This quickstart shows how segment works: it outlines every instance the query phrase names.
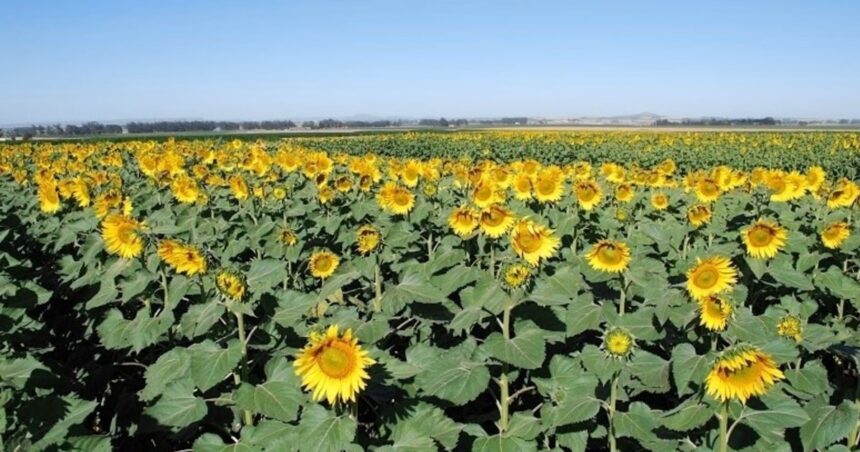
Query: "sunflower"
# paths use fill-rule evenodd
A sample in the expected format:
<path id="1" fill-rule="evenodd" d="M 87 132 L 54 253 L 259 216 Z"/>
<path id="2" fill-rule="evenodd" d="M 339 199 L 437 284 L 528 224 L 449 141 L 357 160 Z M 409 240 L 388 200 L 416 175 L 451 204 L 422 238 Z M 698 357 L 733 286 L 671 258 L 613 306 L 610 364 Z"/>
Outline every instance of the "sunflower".
<path id="1" fill-rule="evenodd" d="M 844 221 L 832 223 L 825 228 L 820 234 L 824 246 L 830 249 L 836 249 L 840 247 L 843 242 L 847 239 L 850 234 L 850 228 L 848 223 Z"/>
<path id="2" fill-rule="evenodd" d="M 741 231 L 741 235 L 749 255 L 755 258 L 772 258 L 784 247 L 787 234 L 786 230 L 774 222 L 761 219 L 751 225 L 745 228 Z"/>
<path id="3" fill-rule="evenodd" d="M 705 379 L 706 391 L 712 397 L 723 402 L 733 399 L 745 404 L 750 397 L 763 395 L 775 382 L 784 379 L 784 374 L 779 369 L 770 355 L 751 345 L 739 344 L 723 352 L 715 361 L 712 368 Z"/>
<path id="4" fill-rule="evenodd" d="M 697 204 L 689 208 L 687 214 L 688 219 L 693 226 L 697 228 L 711 221 L 712 213 L 710 207 L 704 204 Z"/>
<path id="5" fill-rule="evenodd" d="M 504 207 L 498 205 L 494 205 L 482 212 L 480 216 L 480 227 L 482 232 L 491 238 L 498 238 L 505 234 L 514 222 L 514 216 L 509 210 Z"/>
<path id="6" fill-rule="evenodd" d="M 530 200 L 532 197 L 532 182 L 531 178 L 528 174 L 520 172 L 515 175 L 513 181 L 512 185 L 515 198 L 519 200 Z"/>
<path id="7" fill-rule="evenodd" d="M 711 295 L 698 300 L 700 315 L 700 319 L 699 324 L 711 331 L 719 332 L 725 330 L 728 324 L 729 319 L 733 311 L 733 307 L 729 301 L 723 297 L 715 295 Z"/>
<path id="8" fill-rule="evenodd" d="M 244 178 L 240 175 L 237 174 L 230 177 L 228 182 L 233 195 L 237 200 L 241 201 L 247 199 L 249 196 L 249 190 Z"/>
<path id="9" fill-rule="evenodd" d="M 339 400 L 343 402 L 354 401 L 357 393 L 366 387 L 366 380 L 370 379 L 365 369 L 376 362 L 362 348 L 352 334 L 351 330 L 347 329 L 342 336 L 338 334 L 338 325 L 332 325 L 324 333 L 310 332 L 309 342 L 298 354 L 294 365 L 296 374 L 302 378 L 302 387 L 312 391 L 312 398 L 316 401 L 326 399 L 330 405 Z"/>
<path id="10" fill-rule="evenodd" d="M 634 339 L 628 331 L 622 328 L 614 327 L 607 331 L 603 337 L 603 348 L 608 355 L 615 358 L 626 358 L 631 353 L 634 343 Z"/>
<path id="11" fill-rule="evenodd" d="M 797 316 L 792 314 L 787 314 L 780 319 L 777 324 L 777 332 L 779 336 L 791 338 L 798 342 L 802 341 L 802 333 L 803 327 L 801 319 Z"/>
<path id="12" fill-rule="evenodd" d="M 313 253 L 310 259 L 310 272 L 315 278 L 325 279 L 332 275 L 339 265 L 339 260 L 338 256 L 328 250 L 321 250 Z"/>
<path id="13" fill-rule="evenodd" d="M 526 284 L 531 276 L 532 270 L 529 266 L 517 263 L 508 266 L 504 271 L 504 280 L 506 285 L 511 288 L 519 288 Z"/>
<path id="14" fill-rule="evenodd" d="M 244 297 L 246 290 L 245 282 L 239 274 L 231 270 L 221 270 L 216 277 L 216 285 L 219 291 L 226 297 L 235 301 L 239 301 Z"/>
<path id="15" fill-rule="evenodd" d="M 479 225 L 479 218 L 477 213 L 472 209 L 465 206 L 461 206 L 453 211 L 449 217 L 448 222 L 449 226 L 453 229 L 456 234 L 461 237 L 465 237 L 471 234 Z"/>
<path id="16" fill-rule="evenodd" d="M 195 180 L 185 174 L 176 178 L 171 185 L 171 191 L 178 202 L 189 204 L 194 203 L 200 198 L 200 191 Z"/>
<path id="17" fill-rule="evenodd" d="M 701 177 L 697 182 L 695 186 L 695 194 L 698 200 L 703 203 L 709 203 L 717 200 L 721 193 L 721 188 L 719 183 L 716 179 L 709 177 Z"/>
<path id="18" fill-rule="evenodd" d="M 718 294 L 728 290 L 737 281 L 737 272 L 728 258 L 720 256 L 714 256 L 703 260 L 698 258 L 696 265 L 687 272 L 687 289 L 693 299 L 697 300 L 701 300 L 709 296 Z"/>
<path id="19" fill-rule="evenodd" d="M 143 240 L 139 233 L 142 228 L 141 223 L 124 215 L 112 214 L 105 218 L 102 224 L 102 236 L 108 253 L 117 255 L 125 259 L 132 259 L 137 257 L 142 253 L 144 245 Z"/>
<path id="20" fill-rule="evenodd" d="M 205 273 L 207 269 L 206 261 L 199 249 L 193 246 L 184 244 L 173 240 L 166 239 L 159 242 L 157 253 L 160 258 L 177 272 L 187 274 L 189 277 L 199 273 Z"/>
<path id="21" fill-rule="evenodd" d="M 559 167 L 551 166 L 540 171 L 536 177 L 533 186 L 535 199 L 541 203 L 552 203 L 557 202 L 561 199 L 564 188 L 564 176 Z"/>
<path id="22" fill-rule="evenodd" d="M 278 238 L 278 241 L 287 246 L 292 246 L 296 244 L 298 240 L 297 236 L 292 228 L 284 226 L 279 230 L 277 238 Z"/>
<path id="23" fill-rule="evenodd" d="M 317 195 L 319 200 L 321 204 L 327 204 L 333 200 L 336 196 L 336 191 L 326 184 L 317 186 Z"/>
<path id="24" fill-rule="evenodd" d="M 513 228 L 511 235 L 511 241 L 513 249 L 520 257 L 524 259 L 533 266 L 537 266 L 541 259 L 546 259 L 552 256 L 556 251 L 560 244 L 559 238 L 554 235 L 553 231 L 546 227 L 536 223 L 528 219 L 521 219 Z"/>
<path id="25" fill-rule="evenodd" d="M 574 190 L 578 203 L 584 210 L 589 211 L 593 209 L 596 205 L 600 203 L 602 196 L 602 191 L 598 183 L 593 180 L 580 180 L 575 183 Z"/>
<path id="26" fill-rule="evenodd" d="M 61 207 L 61 203 L 55 182 L 51 182 L 39 184 L 38 193 L 38 197 L 40 205 L 40 210 L 45 213 L 52 214 L 58 211 Z"/>
<path id="27" fill-rule="evenodd" d="M 617 186 L 615 192 L 615 196 L 616 200 L 626 203 L 630 202 L 634 198 L 635 192 L 631 184 L 627 183 L 622 183 Z"/>
<path id="28" fill-rule="evenodd" d="M 586 254 L 590 266 L 596 270 L 613 273 L 617 273 L 626 269 L 630 262 L 631 258 L 628 246 L 622 242 L 609 240 L 600 240 L 598 243 L 594 244 Z"/>
<path id="29" fill-rule="evenodd" d="M 494 204 L 499 203 L 504 201 L 504 198 L 499 191 L 494 183 L 488 179 L 481 179 L 472 193 L 472 200 L 476 206 L 482 209 L 487 208 Z"/>
<path id="30" fill-rule="evenodd" d="M 668 208 L 669 204 L 669 199 L 667 195 L 663 192 L 657 192 L 652 194 L 650 201 L 652 206 L 655 210 L 664 210 Z"/>
<path id="31" fill-rule="evenodd" d="M 399 186 L 394 182 L 387 182 L 380 191 L 378 197 L 378 201 L 382 208 L 396 215 L 404 215 L 409 213 L 415 205 L 415 197 L 413 193 L 404 187 Z"/>
<path id="32" fill-rule="evenodd" d="M 850 207 L 859 196 L 860 198 L 860 187 L 852 181 L 846 178 L 841 178 L 835 185 L 834 189 L 829 194 L 827 198 L 827 206 L 831 209 L 835 209 L 841 207 Z"/>
<path id="33" fill-rule="evenodd" d="M 362 226 L 357 230 L 356 237 L 356 241 L 358 250 L 361 254 L 366 255 L 378 248 L 381 242 L 381 234 L 379 230 L 372 225 L 367 224 Z"/>

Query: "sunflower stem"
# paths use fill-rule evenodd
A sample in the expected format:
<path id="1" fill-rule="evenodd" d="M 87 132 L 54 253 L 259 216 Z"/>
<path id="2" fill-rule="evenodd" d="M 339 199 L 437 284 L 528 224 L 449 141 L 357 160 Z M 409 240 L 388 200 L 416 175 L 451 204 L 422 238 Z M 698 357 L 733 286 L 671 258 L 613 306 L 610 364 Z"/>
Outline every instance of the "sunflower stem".
<path id="1" fill-rule="evenodd" d="M 164 310 L 167 311 L 169 307 L 169 292 L 166 274 L 163 269 L 160 271 L 161 277 L 161 283 L 163 291 L 164 296 L 163 301 Z"/>
<path id="2" fill-rule="evenodd" d="M 234 374 L 234 380 L 237 385 L 247 379 L 247 372 L 248 368 L 247 363 L 247 341 L 244 322 L 244 315 L 240 312 L 235 314 L 237 321 L 237 325 L 242 357 L 242 361 L 240 364 L 240 370 L 241 374 Z M 250 410 L 243 410 L 244 421 L 245 425 L 253 425 L 253 418 Z"/>
<path id="3" fill-rule="evenodd" d="M 373 308 L 375 312 L 379 312 L 381 308 L 382 296 L 382 286 L 381 271 L 379 261 L 378 262 L 379 257 L 377 255 L 376 261 L 374 267 L 374 283 L 375 297 L 373 303 Z"/>
<path id="4" fill-rule="evenodd" d="M 622 288 L 620 293 L 619 306 L 619 316 L 623 316 L 625 312 L 626 305 L 627 291 L 629 284 L 628 278 L 626 273 L 624 272 L 622 282 Z"/>
<path id="5" fill-rule="evenodd" d="M 719 446 L 719 452 L 728 452 L 728 400 L 722 404 L 719 416 L 720 433 Z"/>
<path id="6" fill-rule="evenodd" d="M 608 419 L 609 428 L 608 431 L 608 436 L 609 448 L 611 452 L 615 452 L 617 450 L 614 424 L 614 416 L 616 409 L 618 379 L 619 375 L 616 373 L 612 381 L 610 395 Z"/>
<path id="7" fill-rule="evenodd" d="M 500 394 L 499 408 L 500 412 L 499 428 L 500 432 L 504 432 L 508 430 L 509 416 L 509 404 L 511 399 L 509 394 L 508 367 L 508 363 L 503 363 L 502 374 L 499 380 Z M 513 306 L 513 302 L 508 302 L 505 307 L 503 312 L 502 329 L 503 336 L 506 343 L 510 340 L 510 325 L 511 313 Z"/>

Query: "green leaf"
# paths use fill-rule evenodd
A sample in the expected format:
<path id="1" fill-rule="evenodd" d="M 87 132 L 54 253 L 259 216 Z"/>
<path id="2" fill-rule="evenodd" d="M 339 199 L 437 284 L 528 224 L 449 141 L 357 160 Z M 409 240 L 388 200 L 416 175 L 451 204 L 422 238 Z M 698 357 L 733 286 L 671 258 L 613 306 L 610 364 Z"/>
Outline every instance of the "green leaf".
<path id="1" fill-rule="evenodd" d="M 815 290 L 810 278 L 805 274 L 797 270 L 792 266 L 791 259 L 786 255 L 780 255 L 774 259 L 769 266 L 768 273 L 778 282 L 784 284 L 789 287 L 796 288 L 802 290 Z"/>
<path id="2" fill-rule="evenodd" d="M 542 306 L 563 306 L 569 304 L 577 297 L 579 289 L 585 285 L 580 274 L 571 267 L 567 266 L 559 270 L 551 277 L 539 280 L 529 298 L 531 300 Z"/>
<path id="3" fill-rule="evenodd" d="M 103 345 L 109 349 L 121 349 L 131 347 L 136 353 L 156 342 L 160 336 L 167 332 L 174 322 L 174 317 L 172 311 L 165 311 L 156 317 L 150 317 L 149 308 L 145 307 L 138 311 L 134 319 L 126 320 L 118 309 L 111 309 L 107 314 L 104 321 L 96 328 Z"/>
<path id="4" fill-rule="evenodd" d="M 433 285 L 430 281 L 418 267 L 413 266 L 406 269 L 401 275 L 399 283 L 395 286 L 386 288 L 383 300 L 383 306 L 393 302 L 398 305 L 402 306 L 414 301 L 426 303 L 440 303 L 446 299 L 445 294 L 439 289 Z"/>
<path id="5" fill-rule="evenodd" d="M 231 340 L 226 348 L 221 347 L 210 339 L 200 343 L 195 344 L 188 348 L 191 355 L 190 367 L 192 380 L 199 389 L 204 392 L 216 385 L 235 369 L 242 356 L 241 346 L 238 340 Z"/>
<path id="6" fill-rule="evenodd" d="M 558 427 L 570 424 L 582 422 L 592 418 L 600 411 L 601 405 L 601 401 L 593 396 L 593 394 L 584 394 L 566 393 L 556 406 L 548 407 L 542 411 L 542 416 L 547 424 L 553 427 Z"/>
<path id="7" fill-rule="evenodd" d="M 759 399 L 767 406 L 765 410 L 757 410 L 749 409 L 743 412 L 742 422 L 751 427 L 762 436 L 772 441 L 783 439 L 783 429 L 798 427 L 810 420 L 808 414 L 791 398 L 778 391 L 772 391 Z"/>
<path id="8" fill-rule="evenodd" d="M 207 414 L 208 409 L 204 400 L 193 395 L 193 389 L 188 381 L 180 381 L 169 385 L 160 399 L 152 406 L 146 409 L 145 413 L 158 421 L 161 425 L 178 428 L 185 427 L 203 418 Z"/>
<path id="9" fill-rule="evenodd" d="M 430 436 L 411 425 L 397 430 L 392 435 L 394 442 L 393 444 L 381 447 L 375 450 L 384 452 L 393 451 L 417 451 L 436 452 L 438 449 Z"/>
<path id="10" fill-rule="evenodd" d="M 531 321 L 517 322 L 515 329 L 516 335 L 511 339 L 506 340 L 501 333 L 496 332 L 487 337 L 482 347 L 493 357 L 523 369 L 537 369 L 541 367 L 545 358 L 545 349 L 544 332 Z"/>
<path id="11" fill-rule="evenodd" d="M 508 430 L 507 430 L 504 435 L 516 437 L 528 440 L 534 440 L 542 430 L 541 424 L 541 420 L 533 416 L 533 415 L 522 412 L 516 412 L 511 416 Z"/>
<path id="12" fill-rule="evenodd" d="M 695 429 L 702 426 L 714 416 L 714 409 L 706 405 L 696 402 L 686 403 L 663 418 L 661 423 L 667 428 L 676 431 L 683 432 Z"/>
<path id="13" fill-rule="evenodd" d="M 226 310 L 223 305 L 214 301 L 210 301 L 205 303 L 192 305 L 183 316 L 180 322 L 180 332 L 187 338 L 191 339 L 204 334 L 219 320 Z"/>
<path id="14" fill-rule="evenodd" d="M 474 344 L 462 346 L 438 354 L 436 358 L 426 364 L 425 369 L 415 377 L 417 385 L 426 393 L 449 401 L 457 405 L 463 405 L 473 400 L 487 388 L 490 378 L 489 371 L 483 362 L 473 360 L 464 348 L 472 348 Z"/>
<path id="15" fill-rule="evenodd" d="M 604 320 L 603 315 L 603 308 L 593 303 L 591 294 L 575 297 L 565 313 L 566 334 L 569 338 L 588 330 L 598 331 Z"/>
<path id="16" fill-rule="evenodd" d="M 664 393 L 670 390 L 669 377 L 670 366 L 669 362 L 658 356 L 643 350 L 637 350 L 628 365 L 632 376 L 641 383 L 644 390 L 654 393 Z"/>
<path id="17" fill-rule="evenodd" d="M 85 305 L 86 309 L 92 309 L 112 303 L 117 300 L 118 291 L 113 279 L 106 278 L 102 280 L 99 285 L 99 291 L 90 299 L 89 299 Z"/>
<path id="18" fill-rule="evenodd" d="M 432 438 L 437 441 L 447 450 L 454 449 L 457 444 L 460 434 L 463 429 L 463 425 L 456 422 L 447 417 L 444 411 L 437 407 L 428 403 L 421 402 L 415 408 L 410 410 L 409 418 L 398 423 L 393 430 L 393 436 L 397 438 L 404 434 L 401 430 L 408 429 L 414 429 L 426 436 Z"/>
<path id="19" fill-rule="evenodd" d="M 248 271 L 246 281 L 249 291 L 253 294 L 261 294 L 266 293 L 279 284 L 283 283 L 287 275 L 286 262 L 273 259 L 259 259 L 252 262 Z"/>
<path id="20" fill-rule="evenodd" d="M 818 395 L 829 393 L 829 384 L 826 370 L 819 361 L 811 361 L 806 363 L 802 369 L 788 369 L 785 374 L 792 389 L 805 393 L 807 398 L 811 398 Z"/>
<path id="21" fill-rule="evenodd" d="M 658 440 L 652 429 L 657 428 L 657 419 L 659 419 L 659 414 L 651 409 L 643 403 L 638 401 L 630 404 L 627 412 L 616 412 L 614 422 L 617 437 L 631 437 L 644 442 Z"/>
<path id="22" fill-rule="evenodd" d="M 694 348 L 691 344 L 684 343 L 675 347 L 672 352 L 672 369 L 674 381 L 680 396 L 686 393 L 693 392 L 688 383 L 692 382 L 697 386 L 701 386 L 710 365 L 710 357 L 707 355 L 697 355 Z"/>
<path id="23" fill-rule="evenodd" d="M 43 436 L 33 443 L 32 450 L 43 450 L 49 446 L 57 444 L 68 436 L 69 429 L 73 426 L 83 423 L 90 414 L 97 406 L 99 402 L 79 399 L 74 395 L 62 397 L 63 407 L 62 418 L 49 429 Z"/>
<path id="24" fill-rule="evenodd" d="M 10 385 L 18 389 L 22 389 L 25 385 L 33 371 L 38 370 L 49 370 L 44 365 L 32 356 L 28 356 L 24 358 L 12 359 L 0 358 L 0 384 L 5 385 Z"/>
<path id="25" fill-rule="evenodd" d="M 807 407 L 809 421 L 800 427 L 800 437 L 805 450 L 821 449 L 847 437 L 855 426 L 860 415 L 860 410 L 855 404 L 844 400 L 840 405 L 836 406 L 827 405 L 811 407 Z"/>
<path id="26" fill-rule="evenodd" d="M 152 400 L 161 394 L 168 385 L 175 381 L 187 378 L 189 372 L 191 361 L 191 355 L 187 349 L 180 347 L 176 347 L 162 355 L 152 364 L 145 371 L 146 386 L 138 393 L 141 400 L 147 401 Z"/>
<path id="27" fill-rule="evenodd" d="M 520 438 L 496 435 L 494 436 L 477 438 L 472 445 L 472 452 L 520 452 L 537 451 L 536 444 L 532 441 L 528 441 Z"/>
<path id="28" fill-rule="evenodd" d="M 315 452 L 337 452 L 355 448 L 350 446 L 355 436 L 357 425 L 355 420 L 347 415 L 338 415 L 320 405 L 314 404 L 304 409 L 298 428 L 298 436 L 302 451 Z"/>
<path id="29" fill-rule="evenodd" d="M 271 319 L 283 327 L 295 327 L 299 322 L 317 302 L 316 298 L 312 295 L 290 290 L 281 294 L 278 298 L 278 307 Z"/>
<path id="30" fill-rule="evenodd" d="M 860 310 L 860 284 L 850 277 L 845 275 L 840 269 L 835 266 L 831 266 L 826 272 L 816 275 L 816 282 L 819 282 L 819 286 L 827 290 L 836 297 L 851 300 Z"/>

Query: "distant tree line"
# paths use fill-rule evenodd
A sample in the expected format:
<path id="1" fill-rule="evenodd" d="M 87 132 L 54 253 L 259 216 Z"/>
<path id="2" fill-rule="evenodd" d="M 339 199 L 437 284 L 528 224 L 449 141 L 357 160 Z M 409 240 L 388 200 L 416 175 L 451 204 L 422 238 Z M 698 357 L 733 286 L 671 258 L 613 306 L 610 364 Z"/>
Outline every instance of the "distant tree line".
<path id="1" fill-rule="evenodd" d="M 680 121 L 672 121 L 665 119 L 660 119 L 654 122 L 654 126 L 675 126 L 679 125 L 684 126 L 767 126 L 780 125 L 782 122 L 771 117 L 763 118 L 711 118 L 689 119 L 684 119 Z"/>
<path id="2" fill-rule="evenodd" d="M 302 123 L 302 128 L 315 130 L 322 129 L 351 128 L 374 128 L 397 127 L 403 125 L 402 121 L 379 120 L 377 121 L 350 121 L 352 120 L 342 121 L 329 118 L 318 121 L 306 121 Z"/>
<path id="3" fill-rule="evenodd" d="M 28 139 L 39 136 L 49 136 L 53 137 L 60 136 L 81 136 L 111 134 L 121 134 L 123 131 L 122 126 L 113 124 L 103 124 L 96 122 L 88 122 L 78 125 L 69 124 L 65 125 L 56 124 L 52 125 L 35 125 L 3 129 L 2 136 L 13 138 L 19 138 Z"/>
<path id="4" fill-rule="evenodd" d="M 131 122 L 126 125 L 127 133 L 162 133 L 185 132 L 227 131 L 250 130 L 283 130 L 295 128 L 296 124 L 292 121 L 286 120 L 278 120 L 276 121 L 244 121 L 240 122 L 222 121 L 169 121 L 147 122 Z"/>

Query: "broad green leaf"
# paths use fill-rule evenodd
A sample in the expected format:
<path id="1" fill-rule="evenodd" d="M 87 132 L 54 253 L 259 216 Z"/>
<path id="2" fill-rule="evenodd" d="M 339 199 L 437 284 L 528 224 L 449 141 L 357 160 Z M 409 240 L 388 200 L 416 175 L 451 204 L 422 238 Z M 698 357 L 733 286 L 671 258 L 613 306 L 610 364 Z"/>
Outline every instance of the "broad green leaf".
<path id="1" fill-rule="evenodd" d="M 843 401 L 839 406 L 824 405 L 807 409 L 809 421 L 800 427 L 800 437 L 805 450 L 812 450 L 826 447 L 848 436 L 856 425 L 860 416 L 860 409 L 854 404 L 848 401 Z"/>
<path id="2" fill-rule="evenodd" d="M 496 435 L 494 436 L 477 438 L 472 445 L 472 452 L 522 452 L 537 451 L 536 445 L 533 441 L 529 441 L 519 438 Z"/>
<path id="3" fill-rule="evenodd" d="M 544 332 L 531 321 L 517 322 L 515 330 L 516 334 L 512 339 L 506 340 L 501 333 L 496 332 L 487 337 L 482 347 L 490 356 L 523 369 L 536 369 L 541 367 L 545 357 L 545 349 Z"/>
<path id="4" fill-rule="evenodd" d="M 219 320 L 226 310 L 223 305 L 214 301 L 210 301 L 206 303 L 192 305 L 183 316 L 180 322 L 180 330 L 185 337 L 191 339 L 204 334 Z"/>
<path id="5" fill-rule="evenodd" d="M 287 276 L 286 262 L 272 259 L 260 259 L 252 262 L 247 273 L 246 281 L 249 291 L 253 294 L 261 294 L 266 293 L 276 286 L 283 283 Z"/>
<path id="6" fill-rule="evenodd" d="M 188 348 L 190 355 L 190 367 L 192 380 L 199 389 L 204 392 L 216 385 L 235 369 L 242 356 L 241 346 L 238 340 L 231 340 L 224 349 L 210 339 L 200 343 L 195 344 Z"/>
<path id="7" fill-rule="evenodd" d="M 141 400 L 147 401 L 152 400 L 163 393 L 164 389 L 175 381 L 187 378 L 189 372 L 191 361 L 191 355 L 187 349 L 180 347 L 176 347 L 162 355 L 151 365 L 145 371 L 146 386 L 138 393 Z"/>
<path id="8" fill-rule="evenodd" d="M 320 405 L 314 404 L 305 408 L 302 414 L 300 422 L 297 430 L 299 442 L 303 451 L 314 452 L 338 452 L 348 449 L 355 449 L 350 446 L 355 436 L 357 425 L 355 420 L 347 415 L 338 415 Z"/>
<path id="9" fill-rule="evenodd" d="M 177 428 L 185 427 L 201 419 L 207 414 L 208 410 L 206 404 L 203 399 L 194 396 L 193 391 L 193 387 L 186 382 L 175 382 L 167 387 L 160 399 L 152 406 L 146 409 L 144 413 L 157 420 L 162 425 Z"/>

